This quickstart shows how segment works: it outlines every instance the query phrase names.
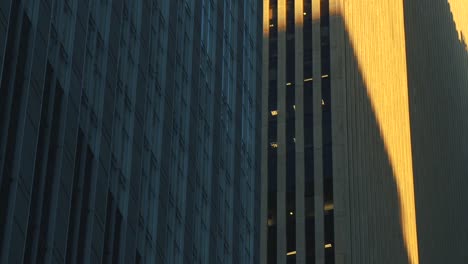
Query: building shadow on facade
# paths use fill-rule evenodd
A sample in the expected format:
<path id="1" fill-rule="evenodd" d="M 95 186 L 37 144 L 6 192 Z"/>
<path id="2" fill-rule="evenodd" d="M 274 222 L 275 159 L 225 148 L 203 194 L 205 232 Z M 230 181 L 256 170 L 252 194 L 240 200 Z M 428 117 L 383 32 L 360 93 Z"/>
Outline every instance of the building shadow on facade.
<path id="1" fill-rule="evenodd" d="M 345 51 L 346 63 L 345 67 L 346 93 L 346 119 L 348 150 L 347 156 L 349 189 L 350 257 L 350 263 L 409 263 L 405 245 L 403 230 L 401 223 L 401 211 L 397 183 L 384 140 L 381 134 L 379 124 L 360 68 L 349 38 L 346 32 L 345 41 Z M 341 88 L 331 87 L 337 89 Z"/>
<path id="2" fill-rule="evenodd" d="M 429 6 L 425 0 L 404 1 L 409 95 L 416 205 L 420 258 L 420 263 L 464 263 L 468 258 L 466 247 L 468 243 L 468 230 L 466 226 L 468 197 L 466 189 L 468 185 L 468 52 L 464 37 L 468 32 L 461 32 L 461 38 L 456 27 L 456 18 L 452 12 L 464 12 L 450 5 L 448 1 L 432 1 Z"/>
<path id="3" fill-rule="evenodd" d="M 343 56 L 344 86 L 331 89 L 345 89 L 345 113 L 344 122 L 347 150 L 345 162 L 348 186 L 344 186 L 349 194 L 344 203 L 349 209 L 349 256 L 344 257 L 351 263 L 411 263 L 411 254 L 419 255 L 419 263 L 462 263 L 468 259 L 468 253 L 465 249 L 468 242 L 468 230 L 465 223 L 468 218 L 466 187 L 468 183 L 468 93 L 468 50 L 463 33 L 458 34 L 448 1 L 434 1 L 429 6 L 424 0 L 404 1 L 404 20 L 409 113 L 411 132 L 411 144 L 414 185 L 414 195 L 416 211 L 417 247 L 418 252 L 408 252 L 401 218 L 402 212 L 395 173 L 379 123 L 358 58 L 346 29 L 343 38 L 345 42 Z M 335 15 L 334 19 L 345 25 L 342 15 Z M 335 232 L 335 237 L 343 236 Z"/>

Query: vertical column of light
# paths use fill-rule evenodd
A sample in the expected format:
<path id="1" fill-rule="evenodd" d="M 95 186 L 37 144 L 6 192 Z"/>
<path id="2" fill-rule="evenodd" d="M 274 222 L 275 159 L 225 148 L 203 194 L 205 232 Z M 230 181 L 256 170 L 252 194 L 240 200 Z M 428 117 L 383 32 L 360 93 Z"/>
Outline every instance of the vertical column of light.
<path id="1" fill-rule="evenodd" d="M 321 41 L 321 60 L 322 84 L 321 89 L 322 95 L 322 99 L 321 103 L 322 107 L 322 151 L 323 173 L 324 225 L 325 259 L 325 264 L 330 264 L 334 263 L 334 214 L 333 191 L 333 175 L 332 144 L 331 111 L 330 59 L 330 42 L 329 19 L 329 0 L 322 0 L 321 3 L 320 21 Z"/>
<path id="2" fill-rule="evenodd" d="M 315 237 L 315 255 L 312 263 L 324 263 L 324 230 L 323 191 L 323 170 L 322 131 L 322 114 L 321 103 L 322 93 L 321 89 L 322 85 L 321 56 L 321 27 L 320 23 L 321 15 L 321 5 L 322 0 L 312 0 L 312 65 L 313 85 L 312 96 L 313 102 L 311 108 L 312 108 L 313 150 L 313 183 L 314 181 L 313 190 L 314 211 Z"/>
<path id="3" fill-rule="evenodd" d="M 345 30 L 342 17 L 339 15 L 343 5 L 342 0 L 329 0 L 329 5 L 330 56 L 330 71 L 332 74 L 330 77 L 330 86 L 335 88 L 330 90 L 331 99 L 330 101 L 333 108 L 331 115 L 332 132 L 333 188 L 334 197 L 333 203 L 334 232 L 340 235 L 334 237 L 333 251 L 337 262 L 350 257 L 350 244 L 349 199 L 345 199 L 349 194 L 348 165 L 346 161 L 346 156 L 348 152 L 347 145 L 346 113 L 347 105 L 346 98 L 345 71 L 344 47 L 345 43 Z M 328 209 L 332 209 L 329 204 Z"/>
<path id="4" fill-rule="evenodd" d="M 295 90 L 296 88 L 295 77 L 295 9 L 294 0 L 286 0 L 286 84 L 282 84 L 286 86 L 286 171 L 286 237 L 287 263 L 295 263 L 296 257 L 296 208 L 295 204 L 296 180 L 295 181 L 296 175 L 295 120 Z"/>
<path id="5" fill-rule="evenodd" d="M 261 133 L 262 143 L 260 154 L 261 152 L 261 194 L 260 239 L 260 264 L 267 264 L 268 242 L 268 232 L 270 228 L 269 206 L 268 177 L 269 170 L 268 169 L 269 160 L 268 159 L 269 150 L 268 133 L 268 121 L 270 114 L 268 100 L 269 98 L 268 93 L 269 63 L 268 52 L 270 20 L 270 0 L 263 0 L 263 26 L 262 71 L 262 107 L 261 114 L 262 118 Z"/>
<path id="6" fill-rule="evenodd" d="M 264 186 L 264 198 L 267 202 L 266 214 L 267 222 L 267 226 L 264 238 L 263 248 L 264 252 L 262 263 L 276 263 L 277 241 L 277 150 L 278 146 L 277 137 L 277 120 L 278 116 L 277 91 L 277 73 L 278 29 L 277 6 L 277 0 L 265 0 L 264 4 L 264 72 L 263 76 L 264 88 L 264 100 L 265 104 L 264 123 L 265 128 L 262 134 L 265 139 L 265 148 L 264 169 L 265 173 L 264 180 L 266 186 Z"/>
<path id="7" fill-rule="evenodd" d="M 303 86 L 302 97 L 298 96 L 296 110 L 297 114 L 303 117 L 302 122 L 303 128 L 301 129 L 303 134 L 302 141 L 304 175 L 303 184 L 304 207 L 305 227 L 304 233 L 305 237 L 305 263 L 315 263 L 315 241 L 314 186 L 314 170 L 313 139 L 314 135 L 313 130 L 313 87 L 312 34 L 312 0 L 303 0 L 303 14 L 302 38 L 303 36 L 303 47 L 301 59 L 303 64 L 302 80 Z M 298 261 L 301 257 L 298 247 Z M 297 147 L 299 148 L 299 141 L 297 141 Z M 302 108 L 298 105 L 302 103 Z M 299 88 L 297 93 L 300 93 Z M 299 127 L 297 131 L 299 134 Z M 298 164 L 298 169 L 300 168 Z"/>
<path id="8" fill-rule="evenodd" d="M 268 158 L 269 154 L 268 128 L 269 130 L 268 122 L 270 114 L 269 107 L 269 85 L 269 61 L 268 57 L 269 51 L 269 41 L 270 13 L 269 0 L 263 0 L 263 21 L 262 62 L 262 89 L 261 128 L 261 215 L 260 238 L 260 264 L 267 264 L 268 242 L 268 232 L 270 228 L 269 203 L 269 194 L 268 187 L 269 189 L 268 174 L 269 173 L 268 166 L 269 162 Z"/>
<path id="9" fill-rule="evenodd" d="M 277 121 L 278 126 L 277 131 L 278 146 L 277 151 L 277 213 L 276 211 L 277 219 L 277 263 L 286 263 L 287 250 L 286 235 L 286 176 L 287 172 L 286 163 L 287 142 L 286 133 L 286 118 L 287 114 L 286 95 L 286 26 L 286 10 L 287 0 L 278 0 L 278 13 L 277 17 L 278 21 L 277 41 L 278 45 L 277 70 L 278 74 L 277 81 L 278 116 Z"/>
<path id="10" fill-rule="evenodd" d="M 304 121 L 303 116 L 304 110 L 303 97 L 304 93 L 303 88 L 304 88 L 303 59 L 304 52 L 303 51 L 303 22 L 304 18 L 303 3 L 304 0 L 295 0 L 294 6 L 295 42 L 295 97 L 295 155 L 296 161 L 295 186 L 295 208 L 296 242 L 296 263 L 305 264 L 305 258 L 306 254 L 305 249 L 305 229 L 304 182 Z"/>

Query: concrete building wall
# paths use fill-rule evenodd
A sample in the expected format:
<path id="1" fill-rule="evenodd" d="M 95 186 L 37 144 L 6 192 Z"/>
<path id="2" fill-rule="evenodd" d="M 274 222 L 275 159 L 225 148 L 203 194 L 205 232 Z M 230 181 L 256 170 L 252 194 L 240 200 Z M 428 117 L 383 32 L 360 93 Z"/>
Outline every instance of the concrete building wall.
<path id="1" fill-rule="evenodd" d="M 88 0 L 56 1 L 4 0 L 0 5 L 0 263 L 259 263 L 259 150 L 261 59 L 261 4 L 256 1 L 193 1 L 173 0 L 158 1 Z"/>
<path id="2" fill-rule="evenodd" d="M 284 252 L 284 241 L 288 236 L 282 228 L 287 221 L 270 218 L 266 211 L 273 207 L 276 216 L 285 218 L 283 189 L 284 165 L 288 153 L 284 154 L 284 122 L 287 118 L 284 105 L 284 73 L 291 65 L 282 53 L 288 50 L 280 21 L 286 14 L 271 12 L 271 0 L 265 2 L 264 11 L 269 10 L 274 19 L 264 18 L 264 99 L 273 93 L 268 81 L 277 80 L 277 105 L 268 100 L 264 105 L 263 177 L 265 190 L 282 196 L 274 201 L 265 198 L 263 219 L 268 223 L 262 234 L 262 242 L 275 240 L 271 247 L 262 246 L 262 264 L 269 252 L 275 252 L 277 263 L 440 263 L 444 262 L 463 263 L 466 259 L 467 230 L 463 224 L 468 218 L 466 207 L 468 196 L 464 190 L 468 187 L 468 127 L 468 56 L 465 38 L 468 30 L 466 4 L 459 0 L 421 1 L 362 0 L 294 1 L 295 13 L 304 12 L 304 19 L 296 19 L 295 45 L 296 95 L 296 252 Z M 301 236 L 309 226 L 302 223 L 303 211 L 308 198 L 302 199 L 302 190 L 313 187 L 314 250 L 313 257 Z M 305 62 L 307 45 L 300 40 L 311 36 L 313 76 L 301 71 L 301 51 Z M 327 204 L 327 181 L 329 160 L 326 149 L 331 145 L 333 189 L 331 204 Z M 324 16 L 327 3 L 330 16 L 329 31 L 331 70 L 325 73 L 327 28 Z M 331 251 L 326 249 L 329 230 L 327 208 L 333 208 L 333 260 L 327 257 Z M 310 133 L 313 137 L 313 159 L 306 159 L 305 140 Z M 313 20 L 310 32 L 305 27 L 308 10 L 300 8 L 310 4 Z M 331 104 L 331 143 L 326 130 L 327 108 Z M 301 180 L 308 177 L 307 169 L 303 172 L 302 164 L 313 164 L 312 183 Z M 313 109 L 313 118 L 306 121 L 299 114 L 309 107 Z M 312 81 L 313 95 L 311 100 L 301 101 L 307 95 L 307 80 Z M 277 165 L 277 178 L 272 178 L 269 163 Z M 278 139 L 265 135 L 272 128 L 278 130 Z M 271 156 L 271 143 L 277 143 L 278 156 Z M 289 1 L 274 0 L 274 8 L 280 7 Z M 313 126 L 312 133 L 301 132 L 301 127 Z M 278 26 L 278 39 L 270 36 L 275 30 Z M 276 118 L 269 111 L 279 109 Z M 267 66 L 273 61 L 273 70 Z M 277 184 L 277 190 L 268 187 Z"/>
<path id="3" fill-rule="evenodd" d="M 342 19 L 344 26 L 341 32 L 334 32 L 338 43 L 344 43 L 344 47 L 336 47 L 331 53 L 337 52 L 335 58 L 344 57 L 344 86 L 334 88 L 344 93 L 345 102 L 337 100 L 344 98 L 338 95 L 332 106 L 344 105 L 345 109 L 340 109 L 345 115 L 345 126 L 335 122 L 335 137 L 346 136 L 346 140 L 336 139 L 346 143 L 347 154 L 341 156 L 341 160 L 335 160 L 337 166 L 347 166 L 347 168 L 337 168 L 338 172 L 346 174 L 348 179 L 334 183 L 347 184 L 349 197 L 337 198 L 335 202 L 335 209 L 348 214 L 347 218 L 344 214 L 334 223 L 348 224 L 346 228 L 340 227 L 343 233 L 336 242 L 338 251 L 343 250 L 348 253 L 341 261 L 353 263 L 404 263 L 411 259 L 412 263 L 417 263 L 417 239 L 415 235 L 414 199 L 409 117 L 405 57 L 405 44 L 403 10 L 403 4 L 392 1 L 343 1 L 340 9 L 334 12 L 338 19 Z M 341 240 L 350 248 L 339 249 Z M 337 186 L 337 191 L 344 188 Z M 342 206 L 350 209 L 340 209 Z"/>
<path id="4" fill-rule="evenodd" d="M 467 185 L 467 113 L 468 89 L 467 52 L 456 17 L 467 9 L 452 9 L 448 1 L 406 1 L 402 3 L 393 1 L 335 1 L 330 10 L 333 14 L 331 29 L 332 55 L 332 86 L 336 88 L 332 97 L 334 108 L 333 128 L 334 146 L 335 239 L 337 263 L 439 263 L 443 262 L 462 263 L 466 260 L 466 250 L 462 249 L 467 240 L 466 229 L 463 225 L 467 218 L 466 210 L 462 209 L 467 202 L 468 195 L 464 191 Z"/>
<path id="5" fill-rule="evenodd" d="M 468 258 L 468 253 L 463 245 L 468 243 L 467 212 L 468 196 L 466 190 L 468 186 L 468 53 L 466 41 L 467 32 L 468 4 L 462 1 L 451 0 L 447 1 L 405 1 L 405 21 L 409 92 L 416 205 L 420 263 L 439 263 L 443 262 L 464 263 Z"/>
<path id="6" fill-rule="evenodd" d="M 328 5 L 331 1 L 309 0 L 264 0 L 263 60 L 262 173 L 262 181 L 261 263 L 334 263 L 333 222 L 333 168 L 331 124 L 330 65 L 330 30 Z"/>

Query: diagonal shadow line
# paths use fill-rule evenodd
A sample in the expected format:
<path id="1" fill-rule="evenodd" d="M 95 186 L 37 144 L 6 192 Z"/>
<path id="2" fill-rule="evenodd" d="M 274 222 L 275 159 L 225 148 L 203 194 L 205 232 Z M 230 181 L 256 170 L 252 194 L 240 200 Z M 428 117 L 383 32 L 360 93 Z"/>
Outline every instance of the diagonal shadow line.
<path id="1" fill-rule="evenodd" d="M 347 139 L 348 145 L 348 158 L 350 183 L 351 239 L 351 251 L 353 255 L 352 263 L 411 263 L 410 258 L 406 244 L 402 216 L 403 205 L 401 192 L 395 172 L 395 167 L 400 165 L 392 163 L 389 152 L 391 147 L 394 152 L 395 146 L 388 146 L 385 140 L 384 130 L 376 114 L 376 108 L 369 93 L 369 88 L 363 75 L 363 69 L 359 65 L 358 58 L 351 44 L 348 33 L 346 33 L 347 50 L 346 61 L 347 116 L 346 116 L 348 131 Z M 406 165 L 411 164 L 411 158 L 407 156 Z"/>
<path id="2" fill-rule="evenodd" d="M 466 227 L 468 196 L 465 191 L 468 186 L 468 103 L 468 51 L 464 37 L 468 30 L 468 4 L 462 0 L 450 0 L 432 1 L 429 6 L 424 0 L 404 1 L 410 111 L 413 151 L 413 161 L 420 255 L 421 263 L 465 263 L 468 258 L 466 247 L 468 243 L 468 231 Z"/>
<path id="3" fill-rule="evenodd" d="M 378 32 L 373 25 L 358 24 L 351 11 L 348 23 L 343 18 L 344 14 L 334 13 L 347 26 L 345 34 L 346 50 L 347 110 L 350 175 L 350 200 L 353 262 L 358 263 L 420 263 L 441 263 L 447 260 L 448 255 L 453 263 L 461 263 L 468 258 L 468 253 L 462 247 L 468 243 L 468 232 L 463 224 L 468 217 L 465 209 L 468 199 L 463 188 L 468 186 L 468 140 L 466 136 L 468 132 L 468 55 L 463 33 L 468 24 L 460 24 L 460 9 L 456 9 L 445 0 L 429 5 L 422 1 L 405 1 L 399 10 L 403 12 L 404 18 L 387 17 L 398 25 L 386 24 L 390 32 L 382 29 L 382 19 L 376 20 Z M 392 50 L 377 45 L 387 45 L 384 41 L 395 42 L 395 38 L 402 45 Z M 379 36 L 364 49 L 358 45 L 369 40 L 369 34 Z M 375 12 L 380 15 L 387 13 L 390 4 L 381 9 Z M 392 115 L 396 104 L 398 108 L 407 108 L 401 113 Z M 381 67 L 385 61 L 391 61 L 385 72 Z M 369 23 L 373 18 L 368 16 L 360 23 Z M 388 78 L 400 78 L 404 79 L 398 83 Z M 397 127 L 404 120 L 404 128 Z M 459 0 L 448 0 L 452 4 Z"/>
<path id="4" fill-rule="evenodd" d="M 377 1 L 371 2 L 359 1 L 345 4 L 343 10 L 334 10 L 333 15 L 342 21 L 345 27 L 346 57 L 345 77 L 346 81 L 346 119 L 348 123 L 348 158 L 350 181 L 351 230 L 353 262 L 360 263 L 419 263 L 416 218 L 413 177 L 411 135 L 408 96 L 403 3 L 391 1 Z"/>
<path id="5" fill-rule="evenodd" d="M 348 156 L 350 184 L 351 201 L 350 201 L 352 237 L 351 245 L 354 258 L 352 263 L 409 263 L 401 221 L 401 207 L 397 184 L 392 166 L 371 101 L 368 97 L 365 83 L 357 65 L 348 72 L 349 80 L 348 92 L 353 98 L 348 97 L 347 108 L 348 132 Z M 352 60 L 351 64 L 356 62 Z"/>
<path id="6" fill-rule="evenodd" d="M 449 244 L 443 226 L 449 222 L 446 216 L 441 214 L 449 200 L 437 204 L 437 188 L 441 182 L 434 178 L 427 184 L 428 175 L 441 176 L 441 170 L 447 168 L 455 158 L 459 176 L 468 171 L 468 148 L 459 147 L 468 145 L 466 137 L 459 146 L 456 141 L 444 142 L 446 146 L 429 147 L 436 141 L 440 141 L 441 137 L 463 135 L 455 128 L 462 128 L 462 132 L 468 132 L 468 124 L 463 115 L 467 113 L 467 70 L 466 45 L 461 34 L 457 42 L 449 38 L 451 45 L 440 49 L 447 40 L 445 32 L 457 36 L 457 28 L 451 15 L 446 21 L 445 29 L 437 31 L 431 28 L 430 20 L 435 15 L 426 15 L 423 20 L 418 20 L 417 10 L 426 4 L 406 1 L 399 11 L 405 15 L 400 20 L 398 32 L 370 32 L 381 36 L 389 33 L 393 39 L 396 33 L 400 46 L 395 49 L 398 54 L 392 52 L 376 54 L 370 61 L 364 63 L 372 49 L 357 50 L 353 45 L 366 39 L 351 40 L 349 27 L 346 32 L 346 102 L 349 152 L 348 157 L 350 183 L 351 241 L 352 263 L 419 263 L 420 250 L 422 263 L 440 263 L 442 256 L 450 255 Z M 457 84 L 446 95 L 435 87 L 424 97 L 418 95 L 427 91 L 424 87 L 434 87 L 434 80 L 443 88 L 448 84 Z M 442 72 L 455 58 L 458 64 L 448 71 L 456 76 L 434 78 L 434 74 Z M 372 66 L 378 65 L 389 59 L 393 75 Z M 441 100 L 456 103 L 441 111 L 434 111 Z M 441 16 L 447 15 L 447 8 L 426 7 Z M 460 260 L 467 259 L 465 251 L 458 247 L 454 255 Z M 434 217 L 440 229 L 436 232 L 430 230 L 435 221 L 427 221 L 427 216 Z M 459 240 L 459 246 L 466 245 L 468 237 L 465 231 Z M 463 211 L 461 205 L 468 203 L 467 197 L 461 197 L 457 208 Z M 456 187 L 452 181 L 444 190 L 447 195 Z M 381 84 L 396 76 L 401 79 L 397 83 L 390 81 L 391 85 Z M 428 117 L 428 113 L 437 115 L 437 125 Z M 456 182 L 468 186 L 467 180 L 458 177 Z M 381 45 L 382 39 L 378 39 L 371 45 Z M 451 56 L 427 56 L 427 54 L 445 54 Z M 442 239 L 434 243 L 433 233 Z M 445 254 L 436 248 L 444 244 Z M 427 36 L 436 37 L 437 42 L 430 41 Z M 370 72 L 376 74 L 378 78 L 366 76 Z M 380 15 L 388 11 L 383 9 L 376 13 Z M 342 20 L 344 14 L 333 14 Z M 455 228 L 450 229 L 456 238 Z M 447 133 L 447 126 L 454 129 Z M 395 62 L 395 56 L 402 56 Z M 459 220 L 457 228 L 462 228 Z M 420 62 L 421 57 L 428 60 Z M 400 88 L 396 93 L 393 88 Z M 408 17 L 419 22 L 410 21 Z M 393 23 L 394 17 L 389 18 Z M 431 130 L 435 131 L 426 135 Z"/>

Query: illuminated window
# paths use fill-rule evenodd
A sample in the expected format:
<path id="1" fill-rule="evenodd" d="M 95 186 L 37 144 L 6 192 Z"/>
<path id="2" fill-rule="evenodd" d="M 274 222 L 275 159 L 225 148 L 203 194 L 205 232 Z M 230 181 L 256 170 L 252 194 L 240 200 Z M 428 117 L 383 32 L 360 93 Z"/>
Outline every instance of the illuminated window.
<path id="1" fill-rule="evenodd" d="M 328 78 L 330 76 L 327 74 L 323 75 L 322 74 L 322 78 Z"/>
<path id="2" fill-rule="evenodd" d="M 278 144 L 276 142 L 272 142 L 271 144 L 270 142 L 270 146 L 273 148 L 278 148 Z"/>
<path id="3" fill-rule="evenodd" d="M 325 106 L 325 103 L 323 99 L 321 101 L 322 106 Z"/>
<path id="4" fill-rule="evenodd" d="M 273 219 L 272 218 L 268 218 L 267 223 L 268 226 L 270 227 L 274 225 L 275 223 Z"/>
<path id="5" fill-rule="evenodd" d="M 270 24 L 270 26 L 269 24 L 270 28 L 274 27 L 274 24 Z"/>
<path id="6" fill-rule="evenodd" d="M 330 242 L 329 244 L 325 244 L 325 248 L 332 248 L 332 244 Z"/>
<path id="7" fill-rule="evenodd" d="M 289 82 L 285 84 L 288 86 L 291 86 L 292 84 L 293 83 Z"/>
<path id="8" fill-rule="evenodd" d="M 296 251 L 290 251 L 292 252 L 287 252 L 287 256 L 296 255 Z"/>
<path id="9" fill-rule="evenodd" d="M 278 115 L 278 111 L 276 110 L 272 110 L 271 113 L 272 116 L 277 116 Z"/>
<path id="10" fill-rule="evenodd" d="M 303 82 L 308 82 L 313 80 L 313 78 L 308 78 L 303 80 L 305 81 Z"/>
<path id="11" fill-rule="evenodd" d="M 326 203 L 324 206 L 324 210 L 326 211 L 330 211 L 334 209 L 334 204 L 332 203 Z"/>

